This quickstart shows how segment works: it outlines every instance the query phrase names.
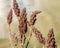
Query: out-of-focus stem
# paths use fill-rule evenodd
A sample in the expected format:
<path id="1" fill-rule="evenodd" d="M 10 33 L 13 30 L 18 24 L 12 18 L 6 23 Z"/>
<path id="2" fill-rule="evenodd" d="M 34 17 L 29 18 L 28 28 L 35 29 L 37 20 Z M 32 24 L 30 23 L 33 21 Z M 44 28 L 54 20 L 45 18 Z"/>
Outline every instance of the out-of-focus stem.
<path id="1" fill-rule="evenodd" d="M 21 48 L 24 48 L 25 39 L 25 35 L 23 35 L 22 40 L 20 43 L 21 43 Z"/>
<path id="2" fill-rule="evenodd" d="M 10 24 L 8 24 L 8 31 L 10 32 L 8 32 L 10 43 L 12 48 L 14 48 L 13 44 L 12 46 L 11 37 L 11 33 Z"/>
<path id="3" fill-rule="evenodd" d="M 17 18 L 19 22 L 20 17 L 17 17 Z"/>
<path id="4" fill-rule="evenodd" d="M 11 45 L 12 48 L 18 48 L 17 45 L 17 38 L 13 35 L 12 36 L 10 25 L 9 23 L 8 27 L 9 33 L 8 31 L 9 37 L 9 38 Z M 14 38 L 12 37 L 14 36 Z M 14 39 L 16 38 L 16 40 Z M 16 42 L 14 42 L 15 40 Z M 14 43 L 15 43 L 15 44 L 14 45 Z"/>
<path id="5" fill-rule="evenodd" d="M 28 37 L 27 38 L 27 43 L 25 48 L 28 48 L 29 42 L 31 38 L 32 34 L 32 26 L 30 26 L 30 32 Z"/>
<path id="6" fill-rule="evenodd" d="M 45 45 L 46 44 L 43 44 L 43 48 L 46 48 Z"/>

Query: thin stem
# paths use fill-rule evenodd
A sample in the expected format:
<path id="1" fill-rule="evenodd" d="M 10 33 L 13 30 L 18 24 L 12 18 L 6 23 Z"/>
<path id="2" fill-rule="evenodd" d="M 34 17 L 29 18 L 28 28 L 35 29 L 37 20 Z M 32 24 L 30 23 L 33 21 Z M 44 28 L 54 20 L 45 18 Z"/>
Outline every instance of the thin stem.
<path id="1" fill-rule="evenodd" d="M 8 35 L 9 34 L 9 40 L 10 40 L 11 46 L 12 48 L 19 48 L 17 47 L 17 42 L 14 42 L 14 41 L 17 41 L 17 38 L 15 37 L 16 36 L 11 33 L 11 28 L 10 28 L 10 24 L 8 25 L 8 29 L 9 29 Z M 14 43 L 16 43 L 15 45 Z M 16 38 L 16 40 L 15 39 Z M 14 40 L 13 40 L 14 39 Z"/>
<path id="2" fill-rule="evenodd" d="M 32 27 L 31 25 L 29 36 L 27 38 L 27 43 L 25 48 L 27 48 L 29 44 L 30 38 L 31 40 L 32 32 Z"/>
<path id="3" fill-rule="evenodd" d="M 21 47 L 24 48 L 25 41 L 26 39 L 25 35 L 23 35 L 22 43 Z"/>
<path id="4" fill-rule="evenodd" d="M 11 34 L 10 23 L 8 26 L 9 33 L 8 31 L 9 36 L 10 44 L 11 42 L 11 47 L 14 48 L 14 46 L 12 44 L 11 38 Z"/>
<path id="5" fill-rule="evenodd" d="M 43 48 L 45 48 L 45 44 L 44 43 Z"/>

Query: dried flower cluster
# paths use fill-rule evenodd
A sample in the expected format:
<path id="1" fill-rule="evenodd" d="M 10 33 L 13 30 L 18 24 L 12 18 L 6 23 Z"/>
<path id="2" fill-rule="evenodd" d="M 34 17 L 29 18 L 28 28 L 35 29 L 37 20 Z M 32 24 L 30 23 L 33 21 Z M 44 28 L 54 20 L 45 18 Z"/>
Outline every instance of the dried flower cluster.
<path id="1" fill-rule="evenodd" d="M 47 44 L 48 44 L 47 48 L 57 48 L 57 47 L 54 36 L 53 29 L 52 27 L 49 31 L 48 36 Z"/>
<path id="2" fill-rule="evenodd" d="M 20 10 L 18 6 L 18 4 L 16 0 L 13 0 L 13 9 L 16 16 L 19 17 L 20 15 Z"/>
<path id="3" fill-rule="evenodd" d="M 8 24 L 11 24 L 12 20 L 12 8 L 9 12 L 8 17 L 7 15 L 7 20 Z"/>
<path id="4" fill-rule="evenodd" d="M 30 21 L 27 21 L 27 22 L 29 26 L 34 25 L 34 24 L 36 20 L 36 15 L 42 11 L 35 10 L 37 11 L 32 12 L 31 16 L 30 17 Z"/>
<path id="5" fill-rule="evenodd" d="M 36 37 L 38 39 L 40 43 L 45 44 L 45 39 L 39 31 L 38 31 L 34 26 L 32 30 Z"/>
<path id="6" fill-rule="evenodd" d="M 19 32 L 21 37 L 21 39 L 26 32 L 27 30 L 27 23 L 26 12 L 26 8 L 24 8 L 21 13 L 19 21 Z"/>

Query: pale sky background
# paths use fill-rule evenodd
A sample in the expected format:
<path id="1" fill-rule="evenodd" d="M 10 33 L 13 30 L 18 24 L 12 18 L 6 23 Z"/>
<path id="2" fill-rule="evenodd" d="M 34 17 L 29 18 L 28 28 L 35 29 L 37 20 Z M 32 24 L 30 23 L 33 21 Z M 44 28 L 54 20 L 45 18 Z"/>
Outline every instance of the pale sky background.
<path id="1" fill-rule="evenodd" d="M 28 14 L 37 9 L 41 10 L 43 12 L 40 15 L 39 14 L 37 18 L 39 19 L 38 19 L 36 24 L 37 25 L 36 28 L 38 28 L 39 27 L 40 30 L 41 30 L 42 32 L 47 32 L 48 29 L 52 25 L 54 26 L 55 32 L 57 31 L 59 32 L 60 31 L 60 28 L 59 27 L 60 27 L 60 0 L 17 0 L 18 3 L 19 3 L 19 8 L 21 8 L 21 9 L 25 7 L 27 8 L 27 12 L 30 12 Z M 6 20 L 6 17 L 7 17 L 10 8 L 12 8 L 11 4 L 12 5 L 12 0 L 0 0 L 0 38 L 4 38 L 7 37 L 7 34 L 6 33 L 7 33 L 7 20 Z M 13 18 L 14 21 L 18 21 L 16 20 L 16 17 Z M 40 21 L 38 22 L 38 21 Z M 29 17 L 29 16 L 28 16 Z M 37 24 L 38 24 L 38 25 Z M 46 28 L 45 27 L 46 27 Z M 59 34 L 59 33 L 58 33 Z"/>

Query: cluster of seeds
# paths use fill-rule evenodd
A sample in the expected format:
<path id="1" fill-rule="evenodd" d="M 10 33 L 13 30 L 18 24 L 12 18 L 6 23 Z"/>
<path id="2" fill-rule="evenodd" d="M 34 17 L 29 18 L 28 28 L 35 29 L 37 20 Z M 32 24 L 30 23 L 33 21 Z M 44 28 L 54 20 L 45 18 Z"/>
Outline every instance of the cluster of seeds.
<path id="1" fill-rule="evenodd" d="M 20 16 L 19 23 L 19 32 L 22 39 L 23 35 L 27 32 L 27 23 L 26 12 L 26 8 L 23 8 L 23 9 Z"/>
<path id="2" fill-rule="evenodd" d="M 42 11 L 35 10 L 37 11 L 32 12 L 32 14 L 30 16 L 30 21 L 27 21 L 27 22 L 29 26 L 34 25 L 34 22 L 35 24 L 37 14 L 41 12 Z"/>
<path id="3" fill-rule="evenodd" d="M 13 9 L 16 16 L 19 17 L 20 15 L 20 10 L 18 6 L 18 4 L 16 0 L 13 0 Z"/>
<path id="4" fill-rule="evenodd" d="M 48 44 L 47 48 L 57 48 L 57 47 L 54 36 L 53 28 L 52 27 L 49 31 L 48 35 L 47 46 Z"/>
<path id="5" fill-rule="evenodd" d="M 7 15 L 7 20 L 8 24 L 11 24 L 12 20 L 12 8 L 9 12 L 8 17 Z"/>
<path id="6" fill-rule="evenodd" d="M 32 30 L 36 37 L 40 43 L 45 44 L 45 39 L 42 35 L 41 32 L 39 32 L 34 26 Z"/>

